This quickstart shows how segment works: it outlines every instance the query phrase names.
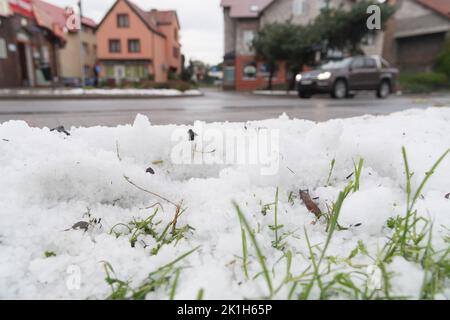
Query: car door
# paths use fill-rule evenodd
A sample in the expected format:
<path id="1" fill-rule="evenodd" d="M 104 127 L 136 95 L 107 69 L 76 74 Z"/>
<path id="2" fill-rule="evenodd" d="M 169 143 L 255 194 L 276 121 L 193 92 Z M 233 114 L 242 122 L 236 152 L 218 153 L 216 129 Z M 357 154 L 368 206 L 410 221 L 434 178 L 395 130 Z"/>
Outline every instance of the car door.
<path id="1" fill-rule="evenodd" d="M 365 59 L 364 57 L 364 68 L 365 70 L 363 75 L 364 89 L 369 90 L 373 90 L 378 88 L 379 82 L 379 70 L 377 62 L 374 58 L 370 57 L 366 57 Z"/>
<path id="2" fill-rule="evenodd" d="M 350 90 L 359 90 L 364 89 L 364 72 L 365 74 L 364 65 L 364 58 L 362 57 L 357 57 L 355 58 L 354 58 L 350 65 L 348 78 L 349 86 Z"/>

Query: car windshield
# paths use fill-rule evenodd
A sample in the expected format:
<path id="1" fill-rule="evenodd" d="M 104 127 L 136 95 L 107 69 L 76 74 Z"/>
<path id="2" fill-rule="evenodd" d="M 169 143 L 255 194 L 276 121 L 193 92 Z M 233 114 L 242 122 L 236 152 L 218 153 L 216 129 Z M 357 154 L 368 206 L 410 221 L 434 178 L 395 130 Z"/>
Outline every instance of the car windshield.
<path id="1" fill-rule="evenodd" d="M 320 69 L 325 70 L 335 69 L 339 69 L 347 67 L 350 63 L 351 62 L 351 58 L 347 58 L 342 60 L 336 61 L 331 61 L 321 66 Z"/>

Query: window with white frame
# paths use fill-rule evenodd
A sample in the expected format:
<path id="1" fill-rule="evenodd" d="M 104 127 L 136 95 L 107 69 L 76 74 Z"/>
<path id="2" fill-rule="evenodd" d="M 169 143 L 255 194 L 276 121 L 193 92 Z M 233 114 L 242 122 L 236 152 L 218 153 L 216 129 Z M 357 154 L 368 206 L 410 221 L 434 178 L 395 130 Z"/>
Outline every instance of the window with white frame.
<path id="1" fill-rule="evenodd" d="M 331 1 L 327 0 L 319 0 L 319 9 L 321 10 L 325 9 L 329 7 L 329 2 Z"/>
<path id="2" fill-rule="evenodd" d="M 246 49 L 246 50 L 250 51 L 251 50 L 253 45 L 253 41 L 255 37 L 255 31 L 251 30 L 245 30 L 243 33 L 243 37 L 244 45 Z"/>
<path id="3" fill-rule="evenodd" d="M 5 39 L 1 38 L 0 39 L 0 59 L 6 59 L 7 57 L 7 50 L 6 43 Z"/>
<path id="4" fill-rule="evenodd" d="M 292 7 L 292 11 L 294 15 L 295 16 L 299 16 L 305 14 L 306 14 L 307 6 L 306 1 L 304 0 L 293 0 Z"/>

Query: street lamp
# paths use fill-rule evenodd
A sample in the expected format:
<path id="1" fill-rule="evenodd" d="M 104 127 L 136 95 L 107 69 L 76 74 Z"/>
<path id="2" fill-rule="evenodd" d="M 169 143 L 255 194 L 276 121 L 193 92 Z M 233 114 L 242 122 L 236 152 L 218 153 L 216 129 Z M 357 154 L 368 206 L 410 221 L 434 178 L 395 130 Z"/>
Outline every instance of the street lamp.
<path id="1" fill-rule="evenodd" d="M 84 88 L 85 83 L 84 56 L 84 52 L 82 34 L 82 16 L 83 18 L 82 11 L 82 1 L 80 0 L 78 1 L 79 13 L 79 28 L 78 33 L 79 31 L 80 47 L 80 55 L 81 75 L 81 87 Z"/>

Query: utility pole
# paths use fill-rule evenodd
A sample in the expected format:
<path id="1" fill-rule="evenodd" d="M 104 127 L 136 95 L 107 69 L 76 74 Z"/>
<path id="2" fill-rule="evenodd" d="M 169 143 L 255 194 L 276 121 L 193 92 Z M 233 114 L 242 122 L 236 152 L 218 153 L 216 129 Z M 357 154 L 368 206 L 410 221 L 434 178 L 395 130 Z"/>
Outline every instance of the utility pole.
<path id="1" fill-rule="evenodd" d="M 84 88 L 85 84 L 85 77 L 84 58 L 84 51 L 82 33 L 82 16 L 83 18 L 82 11 L 82 1 L 80 0 L 78 1 L 79 13 L 79 23 L 78 28 L 79 26 L 78 34 L 79 32 L 80 46 L 80 55 L 81 75 L 81 87 Z"/>

